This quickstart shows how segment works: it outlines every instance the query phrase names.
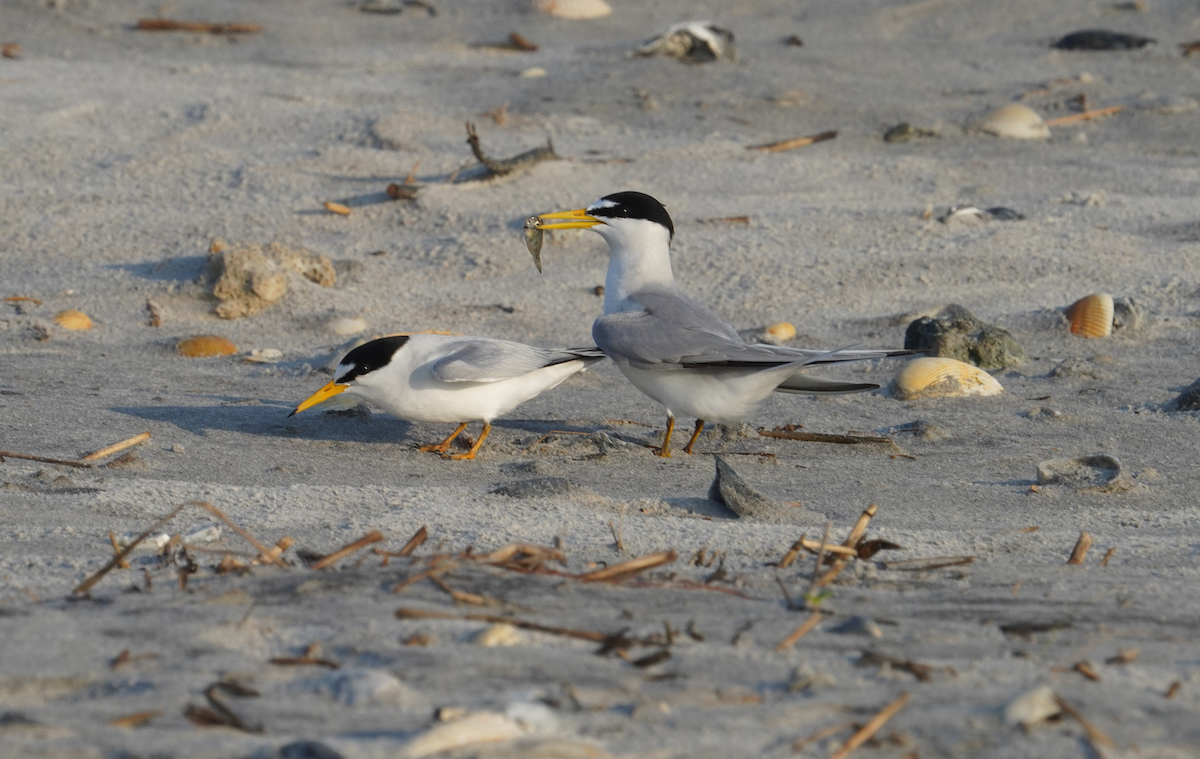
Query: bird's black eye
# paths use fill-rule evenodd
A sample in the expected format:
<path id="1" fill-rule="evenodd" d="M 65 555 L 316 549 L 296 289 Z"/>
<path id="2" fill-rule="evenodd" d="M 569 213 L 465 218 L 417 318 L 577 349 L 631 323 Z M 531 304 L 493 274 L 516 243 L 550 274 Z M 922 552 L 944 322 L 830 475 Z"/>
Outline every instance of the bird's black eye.
<path id="1" fill-rule="evenodd" d="M 382 368 L 388 365 L 397 351 L 405 345 L 409 338 L 406 334 L 372 340 L 351 350 L 339 363 L 339 368 L 346 367 L 346 373 L 336 379 L 337 383 L 348 383 L 360 376 Z"/>

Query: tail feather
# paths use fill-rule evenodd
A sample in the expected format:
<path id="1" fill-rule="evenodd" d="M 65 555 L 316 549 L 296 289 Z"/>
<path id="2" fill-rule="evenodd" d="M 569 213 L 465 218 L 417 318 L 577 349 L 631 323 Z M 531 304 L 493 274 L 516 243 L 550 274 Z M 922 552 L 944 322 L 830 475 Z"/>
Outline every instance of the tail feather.
<path id="1" fill-rule="evenodd" d="M 879 389 L 880 385 L 872 383 L 855 383 L 824 379 L 801 374 L 795 374 L 776 387 L 776 392 L 799 394 L 826 395 L 864 392 Z"/>

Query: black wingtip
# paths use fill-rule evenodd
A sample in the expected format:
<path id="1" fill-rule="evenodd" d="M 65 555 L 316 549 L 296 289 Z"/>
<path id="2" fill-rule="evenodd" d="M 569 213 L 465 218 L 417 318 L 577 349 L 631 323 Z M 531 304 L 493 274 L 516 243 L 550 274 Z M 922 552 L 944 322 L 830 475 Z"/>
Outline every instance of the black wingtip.
<path id="1" fill-rule="evenodd" d="M 289 418 L 296 415 L 297 413 L 297 409 L 293 409 L 287 416 Z"/>

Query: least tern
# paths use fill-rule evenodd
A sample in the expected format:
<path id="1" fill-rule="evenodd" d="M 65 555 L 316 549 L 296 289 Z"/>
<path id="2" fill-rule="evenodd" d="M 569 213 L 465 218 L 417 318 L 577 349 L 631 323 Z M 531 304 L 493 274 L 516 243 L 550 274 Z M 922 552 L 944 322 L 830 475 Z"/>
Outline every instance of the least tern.
<path id="1" fill-rule="evenodd" d="M 343 392 L 363 398 L 393 415 L 410 421 L 459 423 L 457 429 L 441 443 L 421 446 L 422 451 L 445 454 L 453 441 L 474 419 L 483 421 L 482 433 L 468 452 L 447 457 L 453 459 L 473 459 L 492 428 L 490 422 L 605 357 L 598 348 L 564 349 L 543 349 L 519 343 L 480 337 L 415 334 L 381 337 L 354 348 L 339 362 L 334 379 L 297 406 L 290 417 Z"/>
<path id="2" fill-rule="evenodd" d="M 680 291 L 674 280 L 669 254 L 675 226 L 661 202 L 643 193 L 629 191 L 608 195 L 584 209 L 538 215 L 540 229 L 588 228 L 600 234 L 609 245 L 610 255 L 604 293 L 604 315 L 593 323 L 592 337 L 635 387 L 667 408 L 667 427 L 659 455 L 670 457 L 670 442 L 676 415 L 692 416 L 698 420 L 684 452 L 691 453 L 706 421 L 739 422 L 753 414 L 773 392 L 822 395 L 862 392 L 880 388 L 878 384 L 835 381 L 799 374 L 800 369 L 810 364 L 836 363 L 917 353 L 910 350 L 840 350 L 827 352 L 745 343 L 733 328 L 702 303 Z"/>

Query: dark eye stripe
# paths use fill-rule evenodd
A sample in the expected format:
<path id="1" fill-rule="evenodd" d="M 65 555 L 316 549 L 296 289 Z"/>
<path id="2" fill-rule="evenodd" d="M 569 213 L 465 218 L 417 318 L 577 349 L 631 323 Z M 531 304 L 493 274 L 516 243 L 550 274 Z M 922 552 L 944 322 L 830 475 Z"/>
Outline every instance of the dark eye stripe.
<path id="1" fill-rule="evenodd" d="M 340 383 L 348 383 L 360 376 L 387 366 L 396 352 L 405 345 L 409 338 L 406 334 L 373 340 L 351 350 L 339 363 L 339 367 L 344 366 L 351 367 L 345 374 L 337 377 L 336 381 Z"/>

